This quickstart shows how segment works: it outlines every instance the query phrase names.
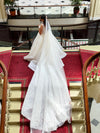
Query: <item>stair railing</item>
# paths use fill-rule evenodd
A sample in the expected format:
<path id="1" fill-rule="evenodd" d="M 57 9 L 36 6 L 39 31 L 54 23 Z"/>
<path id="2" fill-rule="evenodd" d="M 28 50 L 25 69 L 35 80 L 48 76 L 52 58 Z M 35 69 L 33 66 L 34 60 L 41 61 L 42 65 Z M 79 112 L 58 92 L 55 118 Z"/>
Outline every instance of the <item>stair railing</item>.
<path id="1" fill-rule="evenodd" d="M 93 81 L 97 79 L 98 72 L 100 71 L 98 71 L 100 68 L 99 63 L 100 65 L 100 52 L 96 52 L 95 54 L 88 59 L 85 63 L 83 67 L 83 76 L 82 74 L 83 78 L 83 85 L 84 93 L 85 105 L 86 119 L 87 133 L 91 133 L 90 118 L 89 112 L 88 97 L 88 86 L 89 82 L 95 82 Z M 97 61 L 97 63 L 94 62 Z M 97 60 L 98 58 L 98 62 Z"/>
<path id="2" fill-rule="evenodd" d="M 5 66 L 1 60 L 0 63 L 0 67 L 1 67 L 4 74 L 3 81 L 3 89 L 2 100 L 2 104 L 1 117 L 1 122 L 0 129 L 0 133 L 4 133 L 5 131 L 5 118 L 6 110 L 6 106 L 7 92 L 7 79 L 8 75 L 7 70 Z"/>

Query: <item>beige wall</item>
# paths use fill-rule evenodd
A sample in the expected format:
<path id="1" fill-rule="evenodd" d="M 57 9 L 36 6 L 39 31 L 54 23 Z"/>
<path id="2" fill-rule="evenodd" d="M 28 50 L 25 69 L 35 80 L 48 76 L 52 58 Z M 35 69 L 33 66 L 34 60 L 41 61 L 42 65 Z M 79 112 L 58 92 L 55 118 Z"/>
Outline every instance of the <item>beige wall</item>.
<path id="1" fill-rule="evenodd" d="M 100 0 L 91 0 L 90 12 L 89 17 L 90 20 L 95 20 L 100 19 Z"/>
<path id="2" fill-rule="evenodd" d="M 4 0 L 0 0 L 0 22 L 6 22 L 7 20 L 7 14 L 6 13 L 4 4 Z"/>

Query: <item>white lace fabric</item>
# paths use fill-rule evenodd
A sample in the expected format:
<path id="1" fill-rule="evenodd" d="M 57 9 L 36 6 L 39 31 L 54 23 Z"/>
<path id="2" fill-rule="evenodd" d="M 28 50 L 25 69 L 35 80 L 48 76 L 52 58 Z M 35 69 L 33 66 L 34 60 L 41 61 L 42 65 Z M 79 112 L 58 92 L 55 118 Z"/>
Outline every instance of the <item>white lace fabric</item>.
<path id="1" fill-rule="evenodd" d="M 28 90 L 23 104 L 21 114 L 30 120 L 30 132 L 33 133 L 49 133 L 52 131 L 56 130 L 59 126 L 63 125 L 65 121 L 71 122 L 71 100 L 69 94 L 64 71 L 63 67 L 64 65 L 62 61 L 62 60 L 66 55 L 66 53 L 64 52 L 62 47 L 52 33 L 51 28 L 48 21 L 46 21 L 46 26 L 44 26 L 44 33 L 41 35 L 38 33 L 32 45 L 30 52 L 27 56 L 23 58 L 29 61 L 30 61 L 29 66 L 29 68 L 33 70 L 34 74 L 32 78 L 28 87 Z"/>

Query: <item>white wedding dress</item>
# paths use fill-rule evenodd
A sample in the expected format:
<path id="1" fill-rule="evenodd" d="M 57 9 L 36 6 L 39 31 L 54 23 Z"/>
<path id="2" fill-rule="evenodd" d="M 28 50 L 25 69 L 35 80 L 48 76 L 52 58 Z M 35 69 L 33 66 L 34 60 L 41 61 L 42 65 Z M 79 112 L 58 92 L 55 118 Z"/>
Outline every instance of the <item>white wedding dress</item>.
<path id="1" fill-rule="evenodd" d="M 71 100 L 69 94 L 64 71 L 63 67 L 64 65 L 62 61 L 62 58 L 66 56 L 66 53 L 64 53 L 63 49 L 57 40 L 52 33 L 50 26 L 47 27 L 50 23 L 46 23 L 46 28 L 44 27 L 43 33 L 41 35 L 38 33 L 34 41 L 29 54 L 28 55 L 24 57 L 24 59 L 30 61 L 29 66 L 29 68 L 33 70 L 34 74 L 28 87 L 28 89 L 22 108 L 21 112 L 23 116 L 30 120 L 30 132 L 33 133 L 49 133 L 52 131 L 56 130 L 59 126 L 63 125 L 65 121 L 71 122 Z"/>

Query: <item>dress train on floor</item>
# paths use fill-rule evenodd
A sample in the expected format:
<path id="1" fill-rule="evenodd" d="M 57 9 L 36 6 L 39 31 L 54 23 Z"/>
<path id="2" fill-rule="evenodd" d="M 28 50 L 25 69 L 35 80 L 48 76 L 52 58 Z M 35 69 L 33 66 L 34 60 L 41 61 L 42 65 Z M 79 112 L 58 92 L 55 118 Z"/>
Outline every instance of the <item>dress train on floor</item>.
<path id="1" fill-rule="evenodd" d="M 71 122 L 71 100 L 69 94 L 65 75 L 63 65 L 64 67 L 62 60 L 66 55 L 66 54 L 63 50 L 63 49 L 57 40 L 53 35 L 51 31 L 47 31 L 45 35 L 45 33 L 41 35 L 38 32 L 37 36 L 34 41 L 31 49 L 29 54 L 28 55 L 24 57 L 24 59 L 30 61 L 29 66 L 29 68 L 33 70 L 34 74 L 32 78 L 28 87 L 28 89 L 23 105 L 22 110 L 21 112 L 23 116 L 30 120 L 30 127 L 31 133 L 49 133 L 52 131 L 56 130 L 59 126 L 63 125 L 65 121 Z"/>

